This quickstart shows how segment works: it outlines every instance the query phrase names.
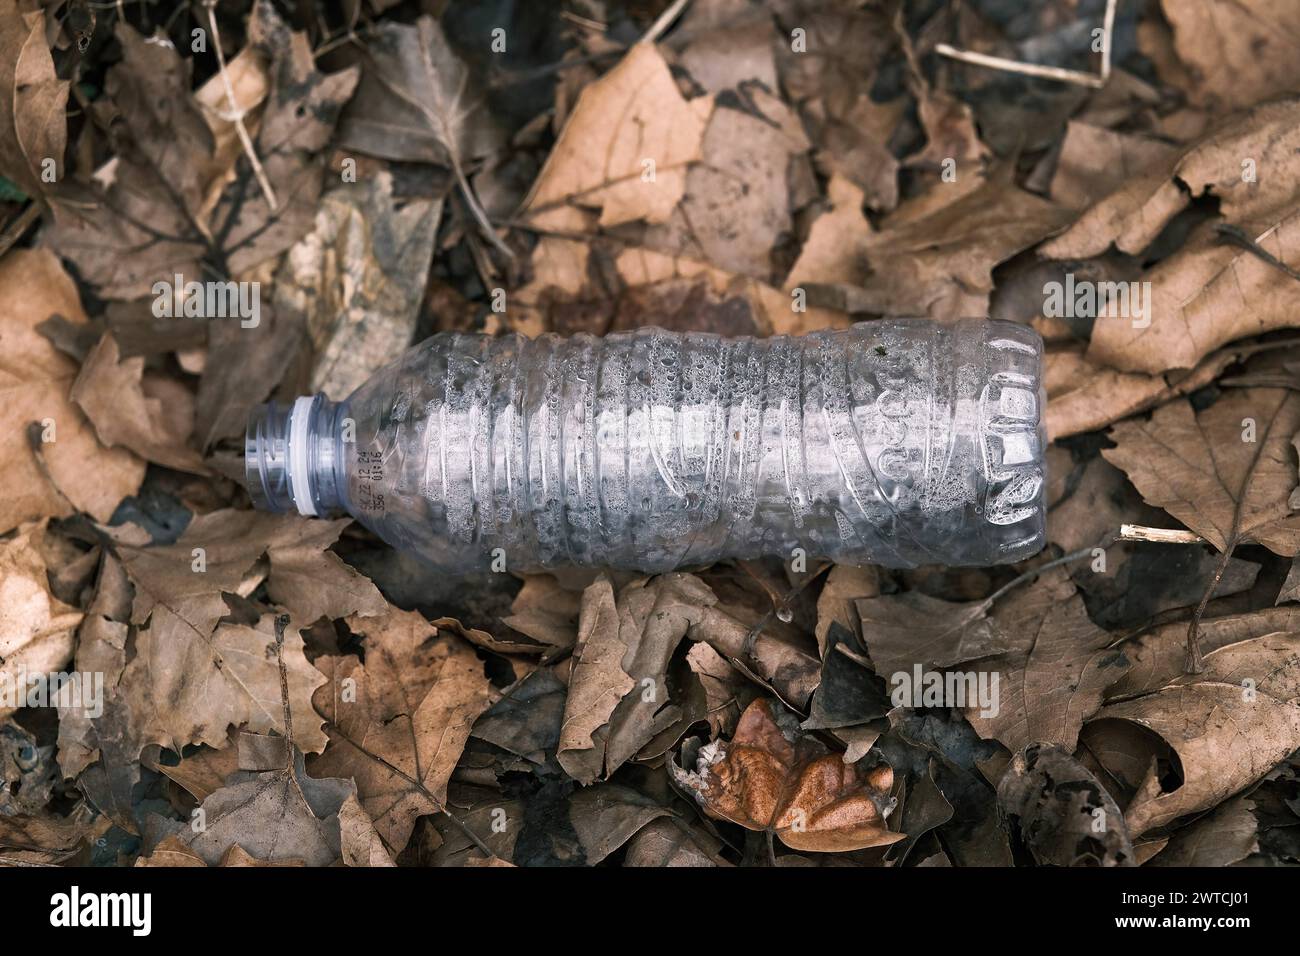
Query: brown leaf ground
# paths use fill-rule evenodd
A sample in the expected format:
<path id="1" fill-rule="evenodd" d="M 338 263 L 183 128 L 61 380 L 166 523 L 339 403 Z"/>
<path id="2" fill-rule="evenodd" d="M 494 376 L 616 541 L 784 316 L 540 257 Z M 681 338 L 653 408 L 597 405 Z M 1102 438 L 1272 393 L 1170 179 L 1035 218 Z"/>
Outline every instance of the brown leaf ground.
<path id="1" fill-rule="evenodd" d="M 1294 0 L 1120 3 L 1102 55 L 1089 41 L 1104 4 L 1043 0 L 1018 5 L 830 0 L 690 0 L 646 36 L 668 0 L 543 0 L 501 23 L 507 4 L 377 3 L 272 4 L 53 4 L 0 0 L 0 863 L 141 866 L 1138 866 L 1300 865 L 1300 466 L 1300 22 Z M 321 388 L 340 398 L 410 344 L 439 331 L 602 333 L 651 325 L 732 335 L 795 334 L 899 315 L 999 317 L 1034 327 L 1046 340 L 1049 548 L 1019 567 L 905 570 L 753 560 L 643 577 L 597 568 L 447 580 L 354 524 L 255 513 L 242 486 L 242 426 L 252 405 Z M 261 283 L 258 319 L 186 317 L 176 278 Z M 1141 291 L 1119 316 L 1052 298 L 1067 278 Z"/>

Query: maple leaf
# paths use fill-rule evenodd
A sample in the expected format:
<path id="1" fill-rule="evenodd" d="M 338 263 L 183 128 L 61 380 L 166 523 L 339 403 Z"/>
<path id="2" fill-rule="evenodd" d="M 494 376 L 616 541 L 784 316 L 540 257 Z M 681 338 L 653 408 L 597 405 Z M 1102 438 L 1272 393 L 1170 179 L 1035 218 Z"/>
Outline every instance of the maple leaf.
<path id="1" fill-rule="evenodd" d="M 396 854 L 406 846 L 418 817 L 446 809 L 447 786 L 476 718 L 492 703 L 492 693 L 481 663 L 470 645 L 456 637 L 442 634 L 418 613 L 391 609 L 386 616 L 374 619 L 349 618 L 349 626 L 366 635 L 366 665 L 352 657 L 323 657 L 315 663 L 325 677 L 312 702 L 327 722 L 330 743 L 312 765 L 313 773 L 355 778 L 361 803 L 389 848 Z"/>
<path id="2" fill-rule="evenodd" d="M 117 28 L 126 58 L 109 72 L 106 93 L 129 117 L 127 137 L 105 190 L 85 182 L 69 184 L 56 198 L 57 218 L 49 240 L 106 299 L 136 299 L 150 295 L 159 278 L 238 275 L 288 248 L 312 227 L 325 177 L 323 151 L 343 106 L 358 82 L 358 67 L 327 75 L 316 70 L 306 34 L 291 33 L 268 2 L 259 0 L 249 34 L 271 62 L 269 93 L 253 145 L 276 197 L 275 206 L 259 191 L 251 164 L 241 155 L 232 178 L 208 213 L 213 179 L 226 176 L 212 161 L 216 144 L 200 105 L 189 89 L 189 66 L 169 44 L 151 43 L 123 23 Z"/>

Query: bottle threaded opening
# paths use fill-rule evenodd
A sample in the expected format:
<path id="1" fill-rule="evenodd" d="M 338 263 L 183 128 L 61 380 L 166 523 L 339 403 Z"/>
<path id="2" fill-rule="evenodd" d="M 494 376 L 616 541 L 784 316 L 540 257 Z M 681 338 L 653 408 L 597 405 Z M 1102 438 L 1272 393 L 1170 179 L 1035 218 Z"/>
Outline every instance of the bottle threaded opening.
<path id="1" fill-rule="evenodd" d="M 276 513 L 294 510 L 305 516 L 323 515 L 339 507 L 339 484 L 335 469 L 337 459 L 334 433 L 339 406 L 319 394 L 297 398 L 292 404 L 282 405 L 275 402 L 255 406 L 250 414 L 245 435 L 245 485 L 255 508 Z"/>

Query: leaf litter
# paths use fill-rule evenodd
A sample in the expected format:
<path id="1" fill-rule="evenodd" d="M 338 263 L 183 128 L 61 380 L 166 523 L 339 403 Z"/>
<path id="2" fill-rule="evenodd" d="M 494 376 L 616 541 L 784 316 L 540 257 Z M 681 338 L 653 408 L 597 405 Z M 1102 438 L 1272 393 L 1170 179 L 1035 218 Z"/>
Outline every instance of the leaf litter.
<path id="1" fill-rule="evenodd" d="M 1040 0 L 1011 23 L 986 5 L 792 0 L 696 0 L 683 4 L 590 0 L 590 18 L 567 17 L 558 2 L 500 24 L 489 8 L 438 16 L 409 4 L 324 4 L 309 27 L 266 0 L 166 18 L 152 5 L 103 5 L 91 23 L 15 0 L 0 3 L 0 353 L 4 470 L 0 507 L 0 863 L 20 865 L 1166 866 L 1300 863 L 1300 687 L 1298 346 L 1300 25 L 1288 0 L 1189 5 L 1168 0 L 1118 14 L 1102 70 L 1075 3 Z M 241 487 L 238 437 L 253 403 L 317 389 L 340 398 L 411 343 L 439 330 L 603 333 L 649 325 L 726 334 L 795 334 L 906 313 L 947 320 L 985 314 L 1033 325 L 1045 338 L 1051 473 L 1048 551 L 1016 568 L 794 568 L 773 559 L 644 577 L 594 569 L 450 583 L 395 555 L 357 524 L 254 513 Z M 188 319 L 176 276 L 260 287 L 257 315 Z M 1067 279 L 1132 286 L 1134 316 L 1048 308 L 1049 286 Z M 1026 61 L 1050 62 L 1055 80 L 1025 75 Z"/>

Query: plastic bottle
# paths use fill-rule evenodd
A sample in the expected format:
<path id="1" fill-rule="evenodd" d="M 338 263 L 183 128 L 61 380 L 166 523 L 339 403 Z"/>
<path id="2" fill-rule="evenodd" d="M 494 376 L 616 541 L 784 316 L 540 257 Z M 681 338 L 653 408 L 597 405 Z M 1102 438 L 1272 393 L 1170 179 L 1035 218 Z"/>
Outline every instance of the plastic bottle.
<path id="1" fill-rule="evenodd" d="M 452 575 L 585 564 L 653 572 L 766 555 L 907 568 L 918 564 L 983 565 L 1022 560 L 1043 548 L 1045 519 L 1040 337 L 1025 325 L 973 319 L 946 326 L 922 320 L 881 320 L 802 337 L 730 338 L 649 328 L 602 337 L 435 335 L 379 371 L 347 399 L 335 404 L 321 395 L 300 398 L 289 407 L 260 406 L 250 419 L 245 448 L 247 485 L 256 507 L 316 516 L 346 511 L 396 548 L 410 550 Z"/>

